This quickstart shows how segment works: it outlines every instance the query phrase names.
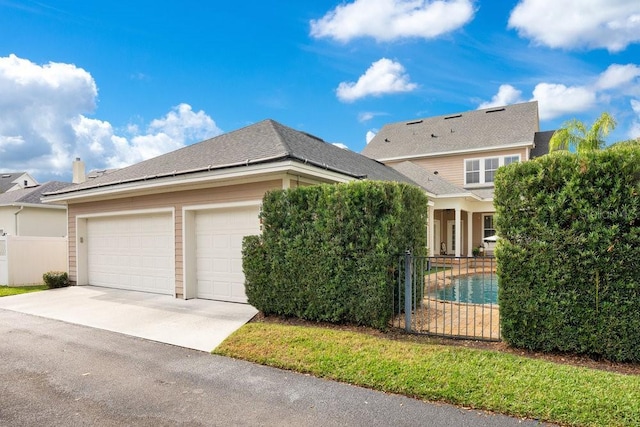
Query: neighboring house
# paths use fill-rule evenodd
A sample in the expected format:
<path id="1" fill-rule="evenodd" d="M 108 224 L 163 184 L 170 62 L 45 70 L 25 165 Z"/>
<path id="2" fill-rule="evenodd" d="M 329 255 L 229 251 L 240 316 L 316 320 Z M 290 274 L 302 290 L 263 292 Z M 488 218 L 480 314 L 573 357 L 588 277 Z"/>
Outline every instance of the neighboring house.
<path id="1" fill-rule="evenodd" d="M 31 175 L 26 172 L 0 172 L 0 193 L 3 193 L 15 190 L 17 190 L 38 185 L 38 183 Z"/>
<path id="2" fill-rule="evenodd" d="M 65 206 L 44 204 L 40 201 L 43 193 L 59 190 L 72 184 L 64 182 L 51 181 L 44 184 L 37 184 L 31 187 L 12 189 L 0 195 L 0 235 L 51 237 L 65 237 L 67 233 L 67 216 Z"/>
<path id="3" fill-rule="evenodd" d="M 357 153 L 342 149 L 303 132 L 297 131 L 270 120 L 265 121 L 102 175 L 70 187 L 48 193 L 45 199 L 48 203 L 66 204 L 68 211 L 69 273 L 71 281 L 79 285 L 87 284 L 171 295 L 180 298 L 201 298 L 246 303 L 241 248 L 243 236 L 260 233 L 259 213 L 262 198 L 266 191 L 323 183 L 335 183 L 363 179 L 386 180 L 413 183 L 408 178 L 395 170 Z"/>
<path id="4" fill-rule="evenodd" d="M 41 185 L 23 188 L 14 188 L 0 195 L 0 285 L 8 285 L 12 286 L 42 283 L 42 273 L 53 270 L 67 270 L 67 215 L 65 206 L 43 204 L 41 201 L 42 193 L 59 190 L 70 185 L 70 183 L 52 181 Z M 21 174 L 19 184 L 24 184 L 24 175 Z"/>
<path id="5" fill-rule="evenodd" d="M 429 250 L 431 255 L 445 254 L 459 256 L 464 255 L 471 256 L 473 248 L 483 245 L 492 249 L 492 243 L 485 244 L 483 239 L 495 234 L 493 198 L 495 171 L 501 166 L 528 160 L 547 153 L 552 132 L 539 132 L 538 106 L 536 101 L 524 103 L 388 124 L 382 128 L 361 153 L 394 168 L 424 188 L 433 204 L 429 213 L 430 234 L 429 239 Z"/>

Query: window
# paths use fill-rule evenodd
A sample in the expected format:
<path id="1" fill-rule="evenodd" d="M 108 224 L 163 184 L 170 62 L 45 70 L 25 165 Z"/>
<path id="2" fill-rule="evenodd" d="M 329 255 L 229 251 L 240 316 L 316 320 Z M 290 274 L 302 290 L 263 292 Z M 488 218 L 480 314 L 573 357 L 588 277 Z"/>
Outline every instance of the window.
<path id="1" fill-rule="evenodd" d="M 495 172 L 498 168 L 500 166 L 499 161 L 500 159 L 496 157 L 497 158 L 489 158 L 485 159 L 484 163 L 485 165 L 485 178 L 484 182 L 493 182 L 494 180 Z"/>
<path id="2" fill-rule="evenodd" d="M 512 163 L 516 163 L 519 162 L 519 155 L 514 155 L 516 156 L 508 156 L 504 157 L 504 166 L 508 165 Z"/>
<path id="3" fill-rule="evenodd" d="M 465 162 L 465 166 L 466 172 L 465 170 L 466 177 L 465 181 L 467 184 L 480 183 L 480 160 L 468 160 Z"/>
<path id="4" fill-rule="evenodd" d="M 496 233 L 494 226 L 494 219 L 493 215 L 484 215 L 483 218 L 483 239 L 495 235 Z"/>
<path id="5" fill-rule="evenodd" d="M 520 155 L 508 155 L 510 156 L 496 157 L 491 157 L 475 159 L 466 159 L 464 164 L 465 168 L 464 174 L 465 178 L 465 185 L 482 184 L 487 184 L 491 185 L 494 181 L 496 171 L 499 167 L 518 162 L 520 161 Z"/>

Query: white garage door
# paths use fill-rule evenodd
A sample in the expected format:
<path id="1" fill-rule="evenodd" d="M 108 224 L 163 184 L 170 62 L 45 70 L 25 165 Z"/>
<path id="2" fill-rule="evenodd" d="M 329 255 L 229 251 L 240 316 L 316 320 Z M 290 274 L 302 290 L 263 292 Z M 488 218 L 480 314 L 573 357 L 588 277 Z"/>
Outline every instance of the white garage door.
<path id="1" fill-rule="evenodd" d="M 174 272 L 174 254 L 172 216 L 168 213 L 156 213 L 152 214 L 91 218 L 87 222 L 87 245 L 88 281 L 90 285 L 173 295 L 175 279 Z"/>
<path id="2" fill-rule="evenodd" d="M 197 297 L 201 298 L 237 302 L 247 302 L 244 285 L 244 276 L 242 268 L 242 238 L 247 235 L 259 234 L 259 206 L 237 208 L 219 209 L 196 212 L 195 217 L 196 241 L 196 267 Z"/>

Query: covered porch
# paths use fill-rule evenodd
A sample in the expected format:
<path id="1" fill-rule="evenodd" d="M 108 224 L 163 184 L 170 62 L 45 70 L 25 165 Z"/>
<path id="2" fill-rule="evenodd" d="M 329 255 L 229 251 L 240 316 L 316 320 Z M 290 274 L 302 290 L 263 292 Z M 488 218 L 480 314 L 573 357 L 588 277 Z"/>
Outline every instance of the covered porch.
<path id="1" fill-rule="evenodd" d="M 492 255 L 494 244 L 484 242 L 484 238 L 495 235 L 495 212 L 492 201 L 475 199 L 468 197 L 461 197 L 442 199 L 436 197 L 431 199 L 434 203 L 429 208 L 429 233 L 428 238 L 429 256 L 447 255 L 456 257 L 473 256 L 473 248 L 483 247 L 483 255 Z"/>

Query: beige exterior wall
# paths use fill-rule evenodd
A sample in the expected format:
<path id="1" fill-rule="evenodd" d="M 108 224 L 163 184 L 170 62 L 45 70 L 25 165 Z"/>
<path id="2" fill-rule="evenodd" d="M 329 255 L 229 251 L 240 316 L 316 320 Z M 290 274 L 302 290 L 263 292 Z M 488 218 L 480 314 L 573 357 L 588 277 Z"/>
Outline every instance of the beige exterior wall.
<path id="1" fill-rule="evenodd" d="M 8 206 L 0 207 L 0 229 L 3 229 L 5 233 L 11 235 L 53 237 L 65 237 L 67 234 L 67 218 L 66 209 L 46 208 L 39 208 L 27 206 L 20 210 L 20 207 Z"/>
<path id="2" fill-rule="evenodd" d="M 183 207 L 221 203 L 229 203 L 249 201 L 260 201 L 266 191 L 283 187 L 283 179 L 272 179 L 272 180 L 210 188 L 169 192 L 144 196 L 128 197 L 103 201 L 70 204 L 68 208 L 69 254 L 69 274 L 71 282 L 77 281 L 77 240 L 76 225 L 78 216 L 113 213 L 125 214 L 129 211 L 135 211 L 172 208 L 174 212 L 175 244 L 175 271 L 176 297 L 182 298 L 184 294 L 183 276 L 184 272 L 183 263 Z"/>
<path id="3" fill-rule="evenodd" d="M 498 157 L 514 155 L 520 155 L 521 161 L 528 160 L 527 152 L 527 148 L 471 153 L 451 155 L 450 156 L 432 157 L 417 159 L 412 159 L 411 162 L 433 172 L 437 171 L 439 176 L 457 186 L 464 187 L 464 161 L 468 159 L 473 159 L 491 157 Z M 401 163 L 406 160 L 392 161 L 384 163 L 392 167 L 396 164 Z"/>

